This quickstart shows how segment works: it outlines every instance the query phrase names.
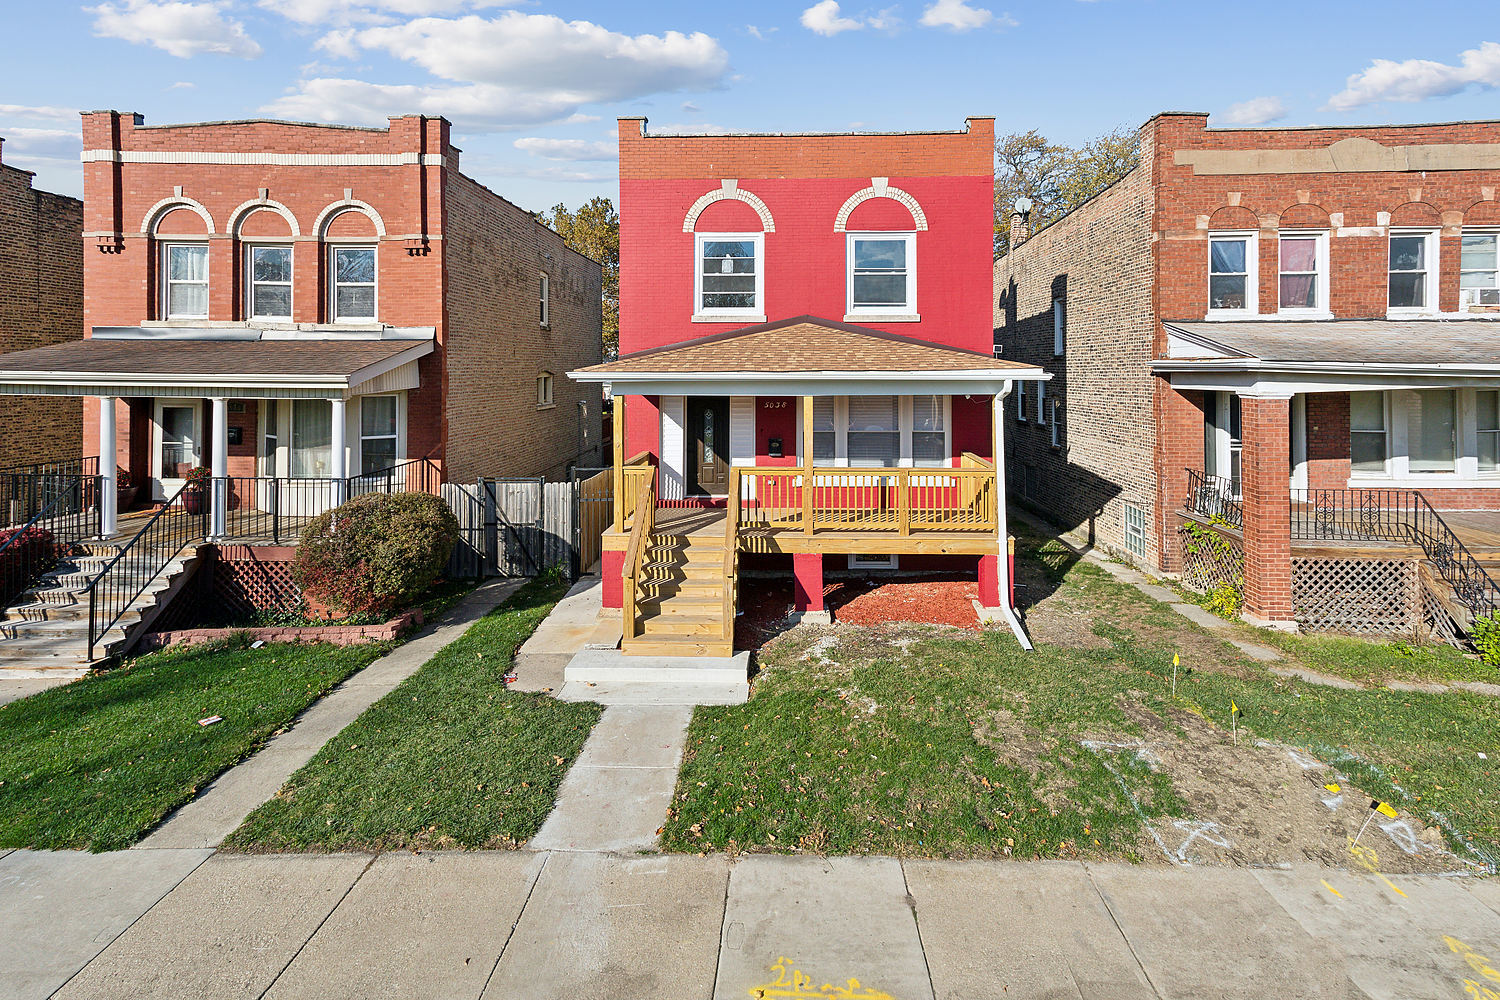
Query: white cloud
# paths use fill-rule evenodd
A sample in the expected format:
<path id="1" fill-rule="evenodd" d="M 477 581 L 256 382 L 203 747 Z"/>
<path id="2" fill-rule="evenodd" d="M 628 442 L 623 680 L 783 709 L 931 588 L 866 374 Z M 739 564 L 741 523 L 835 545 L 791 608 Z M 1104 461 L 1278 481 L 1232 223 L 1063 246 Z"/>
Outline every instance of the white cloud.
<path id="1" fill-rule="evenodd" d="M 995 15 L 988 9 L 973 7 L 963 0 L 937 0 L 925 8 L 920 20 L 921 24 L 928 27 L 944 27 L 956 31 L 967 31 L 982 27 L 996 21 Z M 1014 26 L 1014 21 L 1004 14 L 1000 23 L 1004 26 Z"/>
<path id="2" fill-rule="evenodd" d="M 1233 104 L 1227 108 L 1220 114 L 1212 116 L 1216 123 L 1228 125 L 1261 125 L 1280 120 L 1286 117 L 1287 110 L 1280 98 L 1273 96 L 1264 96 Z"/>
<path id="3" fill-rule="evenodd" d="M 574 161 L 591 161 L 614 160 L 618 158 L 618 146 L 615 142 L 533 137 L 515 139 L 514 147 L 547 159 Z"/>
<path id="4" fill-rule="evenodd" d="M 1500 43 L 1484 42 L 1477 48 L 1460 53 L 1460 64 L 1455 66 L 1431 60 L 1409 59 L 1400 62 L 1376 58 L 1365 70 L 1347 77 L 1346 88 L 1329 99 L 1327 109 L 1346 111 L 1382 101 L 1415 102 L 1456 94 L 1471 87 L 1486 89 L 1500 87 Z"/>
<path id="5" fill-rule="evenodd" d="M 243 24 L 226 16 L 229 6 L 226 0 L 206 0 L 202 2 L 156 2 L 152 0 L 120 0 L 85 9 L 96 15 L 93 27 L 95 36 L 117 38 L 133 43 L 153 45 L 174 56 L 186 59 L 203 52 L 249 59 L 261 56 L 263 49 L 246 32 Z"/>
<path id="6" fill-rule="evenodd" d="M 381 125 L 388 117 L 403 114 L 421 114 L 446 117 L 472 132 L 492 132 L 543 124 L 565 117 L 573 106 L 569 101 L 488 84 L 453 85 L 391 85 L 336 78 L 318 78 L 302 81 L 294 92 L 264 105 L 261 110 L 270 116 L 302 120 Z"/>
<path id="7" fill-rule="evenodd" d="M 258 6 L 302 24 L 347 23 L 391 23 L 404 17 L 433 16 L 480 8 L 515 6 L 519 0 L 258 0 Z"/>
<path id="8" fill-rule="evenodd" d="M 58 106 L 35 106 L 12 104 L 0 104 L 0 117 L 17 117 L 50 120 L 77 120 L 80 114 L 79 110 Z"/>
<path id="9" fill-rule="evenodd" d="M 168 86 L 167 90 L 184 90 L 193 89 L 197 86 L 194 82 L 188 81 L 177 81 Z"/>
<path id="10" fill-rule="evenodd" d="M 769 39 L 770 35 L 779 30 L 779 28 L 774 26 L 766 28 L 761 28 L 754 25 L 746 25 L 745 29 L 745 33 L 758 40 L 764 41 Z"/>
<path id="11" fill-rule="evenodd" d="M 819 0 L 821 1 L 804 10 L 800 18 L 801 25 L 818 34 L 830 37 L 844 31 L 859 29 L 865 27 L 864 22 L 858 19 L 841 16 L 840 5 L 836 0 Z"/>
<path id="12" fill-rule="evenodd" d="M 34 159 L 61 159 L 77 161 L 81 148 L 81 130 L 45 129 L 18 127 L 0 128 L 0 136 L 5 139 L 3 153 L 6 162 L 11 162 L 13 154 Z"/>
<path id="13" fill-rule="evenodd" d="M 701 113 L 702 109 L 699 105 L 691 101 L 684 101 L 681 106 L 682 111 L 690 113 Z"/>

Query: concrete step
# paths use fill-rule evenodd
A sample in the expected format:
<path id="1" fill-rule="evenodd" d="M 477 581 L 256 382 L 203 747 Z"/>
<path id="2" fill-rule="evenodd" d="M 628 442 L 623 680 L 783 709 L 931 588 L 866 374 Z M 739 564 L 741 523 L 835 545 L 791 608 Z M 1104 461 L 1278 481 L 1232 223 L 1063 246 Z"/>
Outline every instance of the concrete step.
<path id="1" fill-rule="evenodd" d="M 9 665 L 0 660 L 0 680 L 14 680 L 44 677 L 58 677 L 68 679 L 76 679 L 88 675 L 91 669 L 89 665 L 81 661 L 77 662 L 42 663 L 38 661 L 23 661 L 24 665 Z"/>
<path id="2" fill-rule="evenodd" d="M 22 621 L 57 621 L 87 619 L 88 607 L 86 601 L 75 600 L 71 601 L 54 603 L 39 601 L 18 604 L 0 612 L 0 625 Z"/>
<path id="3" fill-rule="evenodd" d="M 564 669 L 564 683 L 582 685 L 649 684 L 687 687 L 712 686 L 742 697 L 748 693 L 749 652 L 732 654 L 728 643 L 632 639 L 622 650 L 585 648 L 573 657 Z"/>

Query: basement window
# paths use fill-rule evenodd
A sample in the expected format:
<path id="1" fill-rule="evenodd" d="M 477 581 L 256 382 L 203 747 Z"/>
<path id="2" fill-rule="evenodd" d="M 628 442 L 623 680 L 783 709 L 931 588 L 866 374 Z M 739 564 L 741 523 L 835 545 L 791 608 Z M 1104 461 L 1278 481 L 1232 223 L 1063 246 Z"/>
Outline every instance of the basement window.
<path id="1" fill-rule="evenodd" d="M 1123 514 L 1123 544 L 1126 551 L 1139 558 L 1146 558 L 1146 528 L 1144 512 L 1138 505 L 1125 501 L 1122 506 Z"/>

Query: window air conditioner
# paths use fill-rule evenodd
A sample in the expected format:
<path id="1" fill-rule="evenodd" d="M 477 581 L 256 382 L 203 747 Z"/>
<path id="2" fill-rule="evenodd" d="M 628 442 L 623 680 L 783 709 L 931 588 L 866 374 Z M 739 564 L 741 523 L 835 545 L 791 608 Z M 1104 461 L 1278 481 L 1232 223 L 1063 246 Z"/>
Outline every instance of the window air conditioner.
<path id="1" fill-rule="evenodd" d="M 1461 303 L 1471 311 L 1500 311 L 1500 288 L 1467 288 L 1461 290 Z"/>

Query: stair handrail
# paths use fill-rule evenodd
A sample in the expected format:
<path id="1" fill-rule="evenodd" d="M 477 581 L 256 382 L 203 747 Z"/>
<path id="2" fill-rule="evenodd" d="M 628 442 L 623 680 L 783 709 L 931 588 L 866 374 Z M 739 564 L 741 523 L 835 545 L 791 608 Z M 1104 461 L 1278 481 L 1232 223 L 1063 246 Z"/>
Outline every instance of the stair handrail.
<path id="1" fill-rule="evenodd" d="M 87 585 L 86 591 L 89 599 L 88 661 L 93 662 L 98 640 L 116 624 L 134 602 L 188 544 L 205 537 L 209 503 L 207 491 L 192 482 L 185 484 L 162 505 Z M 177 525 L 169 525 L 163 542 L 162 536 L 153 537 L 153 530 L 190 492 L 195 490 L 203 499 L 197 514 L 187 510 L 187 504 L 182 505 L 183 514 Z M 133 567 L 127 556 L 134 552 L 138 554 L 155 545 L 161 554 L 153 562 L 144 562 Z M 121 580 L 110 575 L 123 563 Z M 110 614 L 110 607 L 99 608 L 105 600 L 115 609 Z M 102 615 L 109 615 L 108 621 L 100 624 Z"/>
<path id="2" fill-rule="evenodd" d="M 624 559 L 623 604 L 623 638 L 627 640 L 635 637 L 636 597 L 637 582 L 640 577 L 644 557 L 649 548 L 648 542 L 653 532 L 656 497 L 654 482 L 648 482 L 646 488 L 640 492 L 632 520 L 632 527 Z"/>
<path id="3" fill-rule="evenodd" d="M 1434 565 L 1439 574 L 1452 589 L 1456 598 L 1466 607 L 1474 618 L 1495 614 L 1500 608 L 1500 587 L 1421 493 L 1411 490 L 1414 517 L 1408 523 L 1408 531 Z M 1438 530 L 1434 532 L 1426 530 L 1424 523 L 1434 525 Z"/>
<path id="4" fill-rule="evenodd" d="M 73 516 L 81 517 L 85 535 L 97 533 L 97 516 L 93 531 L 89 530 L 89 513 L 98 514 L 98 505 L 90 507 L 83 505 L 82 496 L 85 479 L 98 477 L 77 477 L 71 487 L 61 492 L 26 522 L 17 528 L 0 529 L 9 533 L 9 537 L 0 546 L 0 558 L 13 547 L 25 542 L 33 529 L 42 530 L 37 527 L 44 520 L 50 520 L 55 516 L 60 505 L 74 500 L 77 492 L 78 507 Z M 55 562 L 55 558 L 43 568 L 41 563 L 29 570 L 24 570 L 13 594 L 0 578 L 0 596 L 6 604 L 36 584 Z M 77 543 L 76 539 L 63 543 L 70 546 Z M 95 482 L 95 492 L 99 485 Z"/>
<path id="5" fill-rule="evenodd" d="M 732 644 L 734 636 L 734 625 L 737 601 L 737 556 L 741 485 L 739 468 L 731 468 L 726 506 L 726 521 L 723 562 L 722 606 L 723 616 L 721 637 Z"/>

